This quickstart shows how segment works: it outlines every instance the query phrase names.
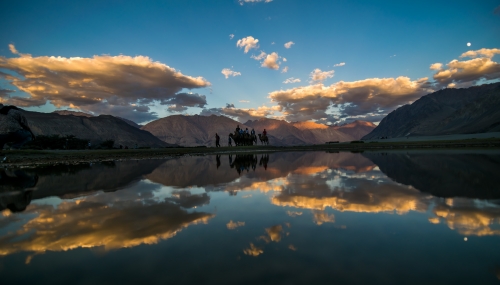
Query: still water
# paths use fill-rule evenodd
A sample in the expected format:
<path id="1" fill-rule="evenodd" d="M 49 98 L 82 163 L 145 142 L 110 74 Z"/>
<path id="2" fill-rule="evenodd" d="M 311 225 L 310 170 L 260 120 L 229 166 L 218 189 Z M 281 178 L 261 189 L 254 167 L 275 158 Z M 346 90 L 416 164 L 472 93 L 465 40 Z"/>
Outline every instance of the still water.
<path id="1" fill-rule="evenodd" d="M 3 169 L 0 173 L 0 284 L 348 284 L 498 284 L 500 276 L 500 151 L 404 151 L 352 153 L 298 152 L 183 157 L 167 160 L 146 160 L 26 169 Z"/>

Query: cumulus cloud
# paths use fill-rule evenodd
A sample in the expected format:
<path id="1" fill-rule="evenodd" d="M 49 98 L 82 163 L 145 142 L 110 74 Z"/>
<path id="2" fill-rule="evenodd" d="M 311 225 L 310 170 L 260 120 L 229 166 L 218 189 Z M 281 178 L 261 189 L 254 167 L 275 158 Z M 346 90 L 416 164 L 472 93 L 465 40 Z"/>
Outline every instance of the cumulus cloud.
<path id="1" fill-rule="evenodd" d="M 197 94 L 189 93 L 179 93 L 174 97 L 162 103 L 162 105 L 170 105 L 167 110 L 170 112 L 182 112 L 187 110 L 187 107 L 196 107 L 203 108 L 207 105 L 206 96 Z"/>
<path id="2" fill-rule="evenodd" d="M 283 62 L 287 62 L 287 59 L 285 58 L 283 58 Z"/>
<path id="3" fill-rule="evenodd" d="M 301 80 L 297 78 L 292 77 L 290 78 L 289 78 L 282 82 L 285 84 L 296 83 L 301 82 Z"/>
<path id="4" fill-rule="evenodd" d="M 328 71 L 322 71 L 318 68 L 316 68 L 310 73 L 310 77 L 312 82 L 321 82 L 327 79 L 328 78 L 332 78 L 334 75 L 334 70 Z"/>
<path id="5" fill-rule="evenodd" d="M 239 4 L 243 6 L 246 3 L 257 3 L 261 2 L 268 3 L 272 2 L 274 0 L 239 0 Z"/>
<path id="6" fill-rule="evenodd" d="M 231 41 L 234 37 L 234 34 L 230 34 L 229 37 Z"/>
<path id="7" fill-rule="evenodd" d="M 431 65 L 431 70 L 433 66 L 436 68 L 440 67 L 433 76 L 434 79 L 437 83 L 438 87 L 468 87 L 476 83 L 481 80 L 494 80 L 500 78 L 500 64 L 492 60 L 495 54 L 500 54 L 500 49 L 483 49 L 465 52 L 459 57 L 470 57 L 473 59 L 461 61 L 455 59 L 450 62 L 444 68 L 442 65 Z"/>
<path id="8" fill-rule="evenodd" d="M 472 58 L 481 57 L 486 57 L 491 58 L 495 56 L 495 54 L 500 54 L 500 49 L 495 48 L 491 49 L 482 48 L 482 49 L 477 50 L 473 51 L 475 50 L 468 51 L 464 53 L 459 57 L 461 58 L 468 57 Z"/>
<path id="9" fill-rule="evenodd" d="M 287 49 L 291 48 L 291 46 L 295 44 L 293 41 L 290 41 L 286 43 L 285 42 L 284 47 Z"/>
<path id="10" fill-rule="evenodd" d="M 1 72 L 0 77 L 5 79 L 22 91 L 27 93 L 29 97 L 16 97 L 2 98 L 0 102 L 11 104 L 15 102 L 22 102 L 24 106 L 40 106 L 49 102 L 58 108 L 63 107 L 69 107 L 88 112 L 98 112 L 104 110 L 112 112 L 105 114 L 119 115 L 130 119 L 136 114 L 123 114 L 118 111 L 137 112 L 148 109 L 147 105 L 157 102 L 162 104 L 174 99 L 182 89 L 192 89 L 210 86 L 209 82 L 202 77 L 193 77 L 185 75 L 171 67 L 159 62 L 152 61 L 149 57 L 141 56 L 132 57 L 123 55 L 117 56 L 102 55 L 88 58 L 76 57 L 67 58 L 63 57 L 46 56 L 34 57 L 24 54 L 23 56 L 15 58 L 0 57 L 0 68 L 17 73 L 15 77 Z M 157 117 L 152 112 L 148 116 Z"/>
<path id="11" fill-rule="evenodd" d="M 334 67 L 338 67 L 346 65 L 345 64 L 345 62 L 341 62 L 339 63 L 334 65 Z"/>
<path id="12" fill-rule="evenodd" d="M 234 104 L 230 103 L 232 104 L 229 103 L 226 103 L 226 108 L 235 108 Z"/>
<path id="13" fill-rule="evenodd" d="M 236 76 L 240 76 L 241 74 L 242 73 L 238 72 L 232 70 L 228 68 L 223 68 L 221 72 L 225 77 L 227 80 L 229 77 L 230 76 L 234 77 Z"/>
<path id="14" fill-rule="evenodd" d="M 267 55 L 264 51 L 260 51 L 262 52 L 258 55 L 257 56 L 253 55 L 250 57 L 256 60 L 262 60 Z"/>
<path id="15" fill-rule="evenodd" d="M 288 71 L 288 66 L 286 66 L 282 69 L 281 73 L 287 73 Z"/>
<path id="16" fill-rule="evenodd" d="M 327 113 L 327 110 L 334 105 L 338 107 L 340 115 L 349 116 L 353 116 L 371 114 L 377 114 L 391 110 L 400 105 L 408 103 L 432 91 L 427 78 L 423 78 L 415 81 L 410 80 L 410 78 L 401 76 L 397 78 L 373 78 L 357 81 L 347 82 L 341 81 L 326 87 L 322 83 L 276 91 L 269 93 L 269 98 L 274 102 L 281 106 L 287 120 L 294 121 L 301 121 L 313 119 L 336 120 L 334 115 Z"/>
<path id="17" fill-rule="evenodd" d="M 243 38 L 237 41 L 237 47 L 244 48 L 244 53 L 249 53 L 247 52 L 251 49 L 256 49 L 260 46 L 258 44 L 259 40 L 252 37 L 253 36 L 248 36 L 245 38 Z"/>
<path id="18" fill-rule="evenodd" d="M 430 67 L 431 70 L 439 70 L 441 69 L 443 64 L 441 63 L 433 63 L 435 64 L 431 64 Z"/>
<path id="19" fill-rule="evenodd" d="M 262 62 L 261 66 L 266 68 L 278 70 L 279 69 L 279 65 L 277 61 L 278 61 L 279 57 L 277 53 L 275 52 L 272 53 L 266 56 L 265 60 Z"/>
<path id="20" fill-rule="evenodd" d="M 267 117 L 272 115 L 276 112 L 281 110 L 281 106 L 274 106 L 270 107 L 264 106 L 258 107 L 257 109 L 253 108 L 233 108 L 235 107 L 227 104 L 225 108 L 212 108 L 206 109 L 208 108 L 203 109 L 200 115 L 204 116 L 217 115 L 222 115 L 230 117 L 240 122 L 245 122 L 249 120 L 255 120 L 260 118 Z"/>

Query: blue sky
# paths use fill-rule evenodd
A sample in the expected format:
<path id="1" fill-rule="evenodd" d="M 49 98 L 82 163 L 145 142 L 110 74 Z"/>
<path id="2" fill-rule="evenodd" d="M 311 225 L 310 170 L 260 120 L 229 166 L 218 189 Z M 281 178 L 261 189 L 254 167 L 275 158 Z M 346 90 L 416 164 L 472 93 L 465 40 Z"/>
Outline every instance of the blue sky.
<path id="1" fill-rule="evenodd" d="M 344 1 L 297 1 L 293 0 L 253 1 L 180 1 L 58 1 L 8 1 L 1 4 L 0 57 L 0 98 L 3 104 L 16 104 L 30 110 L 48 112 L 57 109 L 73 109 L 96 114 L 107 113 L 132 119 L 139 123 L 174 114 L 223 114 L 244 121 L 264 116 L 290 120 L 314 120 L 325 123 L 334 123 L 342 120 L 363 119 L 377 122 L 390 111 L 436 89 L 447 87 L 462 87 L 499 80 L 500 66 L 495 62 L 500 45 L 500 1 Z M 149 57 L 148 62 L 158 62 L 176 70 L 163 75 L 161 67 L 146 67 L 115 58 L 120 55 L 133 58 L 137 56 Z M 61 70 L 46 62 L 50 56 L 66 58 L 76 57 L 93 60 L 82 72 L 78 59 L 67 63 Z M 260 60 L 251 59 L 262 52 L 267 56 L 277 53 L 276 65 L 263 66 L 264 57 Z M 257 45 L 246 52 L 237 42 L 248 37 L 258 40 Z M 97 65 L 109 64 L 104 75 L 91 71 Z M 447 66 L 453 59 L 468 65 L 464 69 Z M 220 72 L 225 68 L 241 74 L 227 78 Z M 470 57 L 460 57 L 464 52 L 482 50 Z M 148 68 L 157 68 L 154 78 L 148 78 Z M 112 79 L 99 78 L 115 71 L 120 69 Z M 301 81 L 289 84 L 282 83 L 290 77 Z M 484 68 L 467 69 L 473 64 L 480 62 Z M 441 68 L 429 69 L 433 63 L 442 63 Z M 180 72 L 189 79 L 177 81 Z M 185 80 L 204 79 L 184 85 Z M 44 88 L 28 88 L 40 83 Z M 441 70 L 444 77 L 434 78 Z M 293 41 L 289 49 L 283 45 Z M 311 77 L 317 68 L 315 80 Z M 408 80 L 395 80 L 401 76 Z"/>

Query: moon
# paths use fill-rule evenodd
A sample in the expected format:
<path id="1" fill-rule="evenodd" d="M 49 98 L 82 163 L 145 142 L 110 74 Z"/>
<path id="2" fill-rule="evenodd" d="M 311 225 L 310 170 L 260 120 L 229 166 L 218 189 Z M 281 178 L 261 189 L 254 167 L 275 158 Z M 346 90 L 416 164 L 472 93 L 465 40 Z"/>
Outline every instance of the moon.
<path id="1" fill-rule="evenodd" d="M 471 46 L 471 43 L 469 42 L 468 41 L 467 46 Z"/>

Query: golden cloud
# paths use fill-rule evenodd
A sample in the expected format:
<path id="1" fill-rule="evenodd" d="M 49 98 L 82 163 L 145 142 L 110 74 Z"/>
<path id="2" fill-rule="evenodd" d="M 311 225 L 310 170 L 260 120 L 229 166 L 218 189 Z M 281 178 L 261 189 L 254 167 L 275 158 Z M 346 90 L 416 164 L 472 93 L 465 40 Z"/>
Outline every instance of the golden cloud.
<path id="1" fill-rule="evenodd" d="M 283 231 L 283 229 L 281 225 L 275 225 L 273 226 L 265 229 L 271 241 L 277 242 L 281 241 L 281 235 Z"/>
<path id="2" fill-rule="evenodd" d="M 262 63 L 261 66 L 266 68 L 278 70 L 279 68 L 278 60 L 279 58 L 278 54 L 276 52 L 272 52 L 272 53 L 267 55 L 265 59 Z"/>
<path id="3" fill-rule="evenodd" d="M 47 251 L 63 251 L 80 248 L 104 247 L 106 250 L 137 246 L 143 244 L 154 244 L 160 241 L 175 236 L 177 232 L 190 225 L 207 222 L 214 215 L 206 213 L 189 213 L 178 206 L 168 202 L 148 203 L 144 204 L 142 200 L 114 201 L 112 205 L 108 204 L 105 196 L 110 194 L 99 194 L 97 199 L 93 196 L 74 201 L 64 201 L 55 208 L 51 206 L 30 205 L 26 212 L 38 214 L 35 218 L 28 221 L 20 230 L 0 237 L 0 255 L 6 255 L 22 251 L 29 251 L 39 253 Z M 102 196 L 103 200 L 99 201 Z"/>
<path id="4" fill-rule="evenodd" d="M 448 63 L 446 69 L 444 68 L 439 69 L 432 77 L 442 86 L 453 87 L 467 87 L 474 84 L 481 79 L 492 80 L 500 78 L 500 64 L 494 61 L 489 57 L 479 57 L 468 60 L 460 61 L 455 59 Z"/>
<path id="5" fill-rule="evenodd" d="M 238 72 L 232 70 L 228 68 L 223 68 L 221 72 L 225 77 L 227 80 L 229 77 L 230 76 L 240 76 L 241 74 L 242 73 Z"/>
<path id="6" fill-rule="evenodd" d="M 258 44 L 259 40 L 252 37 L 253 36 L 248 36 L 245 38 L 243 38 L 237 41 L 236 46 L 242 48 L 244 48 L 244 53 L 248 53 L 249 50 L 258 48 L 259 46 Z"/>
<path id="7" fill-rule="evenodd" d="M 314 82 L 323 81 L 334 76 L 334 70 L 328 71 L 322 71 L 318 68 L 316 68 L 310 73 L 310 77 L 313 83 Z"/>
<path id="8" fill-rule="evenodd" d="M 230 222 L 225 226 L 230 230 L 232 230 L 245 225 L 245 222 L 239 222 L 241 221 L 233 222 L 231 219 Z"/>
<path id="9" fill-rule="evenodd" d="M 334 215 L 333 214 L 329 215 L 324 211 L 313 211 L 313 218 L 314 222 L 318 225 L 322 225 L 324 223 L 334 223 L 335 221 Z"/>
<path id="10" fill-rule="evenodd" d="M 256 256 L 255 257 L 261 254 L 263 254 L 264 251 L 260 248 L 255 247 L 253 243 L 250 243 L 250 248 L 246 249 L 243 250 L 244 254 L 252 256 Z"/>
<path id="11" fill-rule="evenodd" d="M 24 106 L 39 106 L 44 104 L 48 101 L 57 107 L 71 107 L 90 112 L 101 112 L 108 111 L 113 112 L 113 108 L 125 108 L 129 111 L 143 112 L 150 110 L 146 105 L 154 101 L 168 105 L 168 100 L 175 99 L 176 93 L 185 88 L 189 89 L 206 87 L 211 84 L 202 77 L 194 77 L 188 76 L 160 62 L 155 62 L 147 56 L 137 56 L 133 57 L 124 55 L 114 56 L 105 55 L 88 58 L 76 57 L 45 56 L 35 57 L 25 55 L 17 58 L 0 57 L 0 67 L 17 73 L 21 77 L 3 77 L 20 90 L 27 93 L 31 97 L 12 97 L 0 98 L 1 102 L 8 103 L 15 102 Z M 19 54 L 13 45 L 11 49 L 14 53 Z"/>
<path id="12" fill-rule="evenodd" d="M 461 58 L 465 57 L 469 57 L 473 58 L 482 56 L 486 57 L 491 58 L 496 54 L 500 54 L 500 49 L 496 48 L 490 49 L 483 48 L 478 50 L 473 51 L 475 50 L 468 51 L 464 53 L 460 56 Z"/>

